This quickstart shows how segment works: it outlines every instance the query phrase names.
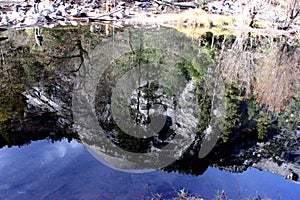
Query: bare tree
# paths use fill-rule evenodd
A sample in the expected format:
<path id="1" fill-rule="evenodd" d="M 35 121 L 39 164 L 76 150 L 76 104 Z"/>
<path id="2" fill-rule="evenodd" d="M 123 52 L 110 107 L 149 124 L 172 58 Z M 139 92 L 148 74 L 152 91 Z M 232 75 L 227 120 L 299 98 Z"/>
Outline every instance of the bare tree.
<path id="1" fill-rule="evenodd" d="M 268 18 L 271 16 L 267 16 L 273 13 L 272 9 L 273 9 L 272 5 L 272 1 L 268 0 L 248 0 L 244 2 L 246 10 L 244 12 L 248 18 L 248 25 L 252 28 L 254 28 L 254 23 L 255 21 L 258 17 L 263 18 Z"/>
<path id="2" fill-rule="evenodd" d="M 287 28 L 291 25 L 292 25 L 294 21 L 296 21 L 297 18 L 300 18 L 300 1 L 298 0 L 290 0 L 287 6 L 286 7 L 286 22 L 285 27 L 287 27 Z"/>
<path id="3" fill-rule="evenodd" d="M 300 70 L 299 66 L 300 62 L 300 51 L 299 40 L 285 36 L 266 36 L 258 35 L 249 37 L 249 34 L 242 34 L 237 36 L 235 42 L 221 54 L 220 64 L 220 68 L 224 78 L 227 83 L 233 82 L 238 83 L 247 90 L 246 94 L 250 94 L 253 89 L 254 89 L 257 95 L 257 101 L 269 106 L 268 107 L 272 110 L 280 111 L 284 106 L 285 102 L 291 97 L 296 95 L 299 93 L 300 83 L 300 77 L 299 79 Z"/>

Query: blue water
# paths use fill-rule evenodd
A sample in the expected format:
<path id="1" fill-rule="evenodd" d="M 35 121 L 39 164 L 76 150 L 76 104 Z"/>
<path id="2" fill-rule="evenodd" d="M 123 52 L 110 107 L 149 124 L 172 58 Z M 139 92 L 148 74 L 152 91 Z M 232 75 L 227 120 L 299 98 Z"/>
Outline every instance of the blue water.
<path id="1" fill-rule="evenodd" d="M 274 199 L 279 199 L 298 200 L 300 196 L 300 185 L 286 180 L 275 174 L 259 171 L 252 168 L 243 173 L 232 173 L 214 168 L 210 168 L 201 176 L 194 176 L 175 173 L 168 173 L 159 171 L 137 174 L 118 171 L 110 168 L 100 163 L 89 154 L 87 149 L 81 144 L 76 141 L 68 142 L 64 140 L 60 142 L 52 143 L 47 140 L 32 142 L 31 144 L 20 148 L 16 147 L 0 149 L 0 199 L 119 199 L 149 199 L 155 194 L 160 194 L 165 198 L 170 198 L 175 196 L 179 190 L 185 188 L 185 190 L 193 194 L 197 194 L 207 199 L 213 199 L 214 196 L 224 190 L 228 197 L 235 199 L 250 197 L 254 197 L 257 193 L 262 197 L 268 197 Z"/>

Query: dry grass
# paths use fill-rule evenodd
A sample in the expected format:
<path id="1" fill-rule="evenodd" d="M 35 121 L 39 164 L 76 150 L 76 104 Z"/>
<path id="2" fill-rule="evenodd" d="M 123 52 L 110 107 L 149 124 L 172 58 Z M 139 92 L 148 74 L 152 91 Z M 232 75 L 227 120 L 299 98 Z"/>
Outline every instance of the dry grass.
<path id="1" fill-rule="evenodd" d="M 220 64 L 222 73 L 227 82 L 235 81 L 241 83 L 247 90 L 247 94 L 250 94 L 253 89 L 257 95 L 257 101 L 268 106 L 270 110 L 279 112 L 283 109 L 286 102 L 289 98 L 299 94 L 300 82 L 300 70 L 299 66 L 300 60 L 300 50 L 298 46 L 289 46 L 294 40 L 290 39 L 286 41 L 285 37 L 281 37 L 281 41 L 276 45 L 273 41 L 273 37 L 265 37 L 269 39 L 260 39 L 255 42 L 260 44 L 260 49 L 252 50 L 254 49 L 244 49 L 243 45 L 247 41 L 247 37 L 242 36 L 237 38 L 231 49 L 224 51 Z M 296 48 L 292 50 L 291 48 Z"/>
<path id="2" fill-rule="evenodd" d="M 203 28 L 222 27 L 229 26 L 233 25 L 235 23 L 235 19 L 233 17 L 229 16 L 213 14 L 209 14 L 201 9 L 191 9 L 193 10 L 189 10 L 182 13 L 178 20 L 179 22 L 180 23 L 186 25 L 195 26 Z"/>
<path id="3" fill-rule="evenodd" d="M 235 22 L 234 18 L 229 16 L 213 14 L 209 14 L 201 9 L 192 9 L 179 14 L 176 20 L 177 21 L 176 25 L 171 26 L 181 32 L 185 33 L 188 36 L 194 38 L 199 38 L 204 34 L 207 32 L 211 32 L 215 35 L 233 35 L 233 30 L 232 32 L 230 27 L 234 26 Z"/>
<path id="4" fill-rule="evenodd" d="M 208 32 L 212 32 L 214 36 L 215 35 L 231 35 L 234 33 L 229 29 L 225 29 L 216 27 L 210 28 L 195 27 L 191 26 L 173 26 L 173 28 L 174 28 L 180 32 L 185 33 L 188 37 L 195 38 L 199 38 L 203 35 Z"/>

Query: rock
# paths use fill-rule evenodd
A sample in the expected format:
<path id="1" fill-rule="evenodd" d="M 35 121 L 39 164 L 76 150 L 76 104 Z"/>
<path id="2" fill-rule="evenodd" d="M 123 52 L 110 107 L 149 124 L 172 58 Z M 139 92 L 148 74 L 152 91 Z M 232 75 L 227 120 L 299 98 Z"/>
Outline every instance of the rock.
<path id="1" fill-rule="evenodd" d="M 49 15 L 50 18 L 54 20 L 66 21 L 65 20 L 66 18 L 60 15 L 58 14 L 60 13 L 53 13 Z"/>
<path id="2" fill-rule="evenodd" d="M 125 11 L 125 15 L 128 16 L 135 15 L 135 12 L 131 9 L 126 9 Z"/>
<path id="3" fill-rule="evenodd" d="M 40 12 L 42 15 L 47 16 L 53 12 L 49 9 L 45 9 Z"/>
<path id="4" fill-rule="evenodd" d="M 6 15 L 7 16 L 3 16 L 0 23 L 2 25 L 8 25 L 10 20 L 8 16 Z"/>
<path id="5" fill-rule="evenodd" d="M 78 8 L 74 8 L 70 10 L 70 15 L 74 17 L 79 17 L 80 16 L 80 12 Z"/>
<path id="6" fill-rule="evenodd" d="M 125 15 L 125 13 L 121 11 L 120 12 L 114 13 L 115 14 L 111 15 L 117 19 L 123 19 Z"/>
<path id="7" fill-rule="evenodd" d="M 28 8 L 33 6 L 28 3 L 29 2 L 24 2 L 21 6 L 24 8 Z"/>
<path id="8" fill-rule="evenodd" d="M 57 26 L 59 24 L 55 23 L 50 23 L 49 25 L 45 25 L 44 27 L 49 28 L 53 28 Z"/>
<path id="9" fill-rule="evenodd" d="M 294 181 L 298 181 L 299 177 L 299 175 L 293 172 L 292 172 L 286 177 L 289 179 Z"/>
<path id="10" fill-rule="evenodd" d="M 54 14 L 57 16 L 62 16 L 62 12 L 59 10 Z"/>
<path id="11" fill-rule="evenodd" d="M 41 9 L 44 10 L 48 10 L 49 13 L 51 13 L 55 12 L 56 8 L 52 5 L 46 5 Z"/>
<path id="12" fill-rule="evenodd" d="M 64 26 L 69 25 L 64 21 L 59 21 L 58 24 L 62 26 Z"/>
<path id="13" fill-rule="evenodd" d="M 87 15 L 88 11 L 86 9 L 82 9 L 84 10 L 81 10 L 79 16 L 82 17 L 87 17 Z"/>
<path id="14" fill-rule="evenodd" d="M 93 33 L 94 33 L 96 29 L 95 30 L 95 25 L 91 24 L 90 27 L 90 32 Z"/>
<path id="15" fill-rule="evenodd" d="M 298 164 L 294 163 L 285 163 L 279 164 L 275 163 L 272 159 L 265 160 L 267 159 L 262 159 L 254 165 L 252 166 L 254 167 L 261 170 L 267 171 L 278 174 L 287 179 L 288 179 L 299 182 L 300 167 Z"/>
<path id="16" fill-rule="evenodd" d="M 70 21 L 71 25 L 74 26 L 78 26 L 78 22 L 76 21 Z"/>
<path id="17" fill-rule="evenodd" d="M 36 16 L 37 22 L 46 22 L 47 21 L 45 17 L 45 14 L 44 16 L 41 12 L 41 14 L 37 14 L 37 18 Z"/>
<path id="18" fill-rule="evenodd" d="M 101 7 L 99 4 L 95 3 L 91 6 L 92 9 L 96 9 Z"/>
<path id="19" fill-rule="evenodd" d="M 67 9 L 66 6 L 61 5 L 57 8 L 56 13 L 58 16 L 62 16 L 65 17 L 67 13 L 66 12 Z"/>
<path id="20" fill-rule="evenodd" d="M 150 4 L 149 2 L 141 2 L 135 1 L 134 6 L 139 7 L 137 8 L 144 9 L 149 8 Z"/>
<path id="21" fill-rule="evenodd" d="M 124 2 L 119 2 L 117 6 L 118 7 L 124 7 L 125 9 L 126 3 Z"/>
<path id="22" fill-rule="evenodd" d="M 19 9 L 22 7 L 19 5 L 15 5 L 13 9 L 14 12 L 19 12 Z"/>
<path id="23" fill-rule="evenodd" d="M 27 99 L 28 108 L 29 107 L 35 107 L 48 112 L 60 112 L 62 109 L 61 105 L 58 104 L 47 97 L 46 98 L 46 94 L 43 88 L 42 88 L 35 87 L 30 90 L 23 93 L 23 94 Z"/>

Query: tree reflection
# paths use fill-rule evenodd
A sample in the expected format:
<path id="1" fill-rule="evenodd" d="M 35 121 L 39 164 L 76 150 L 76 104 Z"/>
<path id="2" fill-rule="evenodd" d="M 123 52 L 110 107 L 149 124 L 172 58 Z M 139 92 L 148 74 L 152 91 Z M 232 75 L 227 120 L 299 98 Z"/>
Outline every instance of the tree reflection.
<path id="1" fill-rule="evenodd" d="M 160 149 L 167 145 L 176 134 L 175 128 L 189 127 L 192 120 L 187 117 L 180 124 L 171 114 L 166 118 L 166 122 L 161 131 L 152 137 L 139 138 L 126 134 L 115 122 L 111 111 L 112 91 L 119 79 L 127 72 L 146 64 L 151 64 L 154 68 L 160 65 L 165 66 L 169 71 L 161 71 L 165 82 L 169 85 L 175 84 L 178 80 L 167 75 L 170 70 L 182 75 L 193 85 L 193 94 L 190 99 L 195 100 L 195 117 L 197 121 L 196 137 L 192 143 L 178 160 L 162 169 L 168 171 L 178 171 L 184 173 L 201 174 L 210 166 L 216 166 L 234 171 L 241 171 L 264 159 L 272 159 L 277 163 L 284 162 L 293 164 L 299 161 L 298 151 L 299 147 L 297 132 L 300 126 L 299 96 L 300 80 L 299 39 L 287 36 L 261 35 L 257 33 L 215 36 L 211 33 L 206 33 L 200 39 L 190 40 L 177 46 L 173 46 L 169 52 L 155 47 L 158 41 L 167 48 L 170 40 L 166 33 L 185 38 L 176 31 L 171 29 L 162 28 L 153 32 L 145 30 L 141 36 L 136 29 L 132 29 L 128 32 L 113 33 L 111 37 L 117 36 L 128 43 L 118 45 L 127 50 L 124 54 L 101 64 L 110 63 L 98 81 L 95 107 L 99 123 L 105 131 L 106 136 L 116 145 L 129 152 L 142 153 L 150 152 L 152 148 Z M 97 56 L 112 58 L 108 50 L 109 38 L 103 35 L 90 33 L 88 27 L 81 29 L 43 29 L 43 45 L 35 48 L 34 32 L 27 30 L 14 31 L 7 34 L 9 39 L 1 42 L 2 53 L 0 75 L 0 147 L 26 144 L 32 141 L 46 138 L 56 141 L 64 138 L 80 140 L 79 133 L 74 130 L 71 108 L 73 87 L 76 83 L 73 78 L 81 76 L 80 71 L 87 70 L 86 62 Z M 137 125 L 146 125 L 150 122 L 151 106 L 160 105 L 162 109 L 178 107 L 179 102 L 174 101 L 171 90 L 153 81 L 143 81 L 139 79 L 139 87 L 133 90 L 129 100 L 130 116 Z M 214 112 L 219 114 L 220 118 L 213 123 L 221 123 L 222 134 L 213 150 L 203 159 L 198 159 L 198 152 L 212 122 Z M 210 74 L 219 77 L 225 88 L 213 88 L 223 91 L 224 109 L 220 107 L 214 108 L 212 99 L 214 91 L 208 85 L 209 81 L 213 80 Z M 87 145 L 98 145 L 91 140 L 82 141 Z M 30 99 L 44 103 L 40 105 L 30 103 Z M 60 109 L 55 109 L 52 105 L 58 105 Z M 147 45 L 143 46 L 142 38 Z"/>

